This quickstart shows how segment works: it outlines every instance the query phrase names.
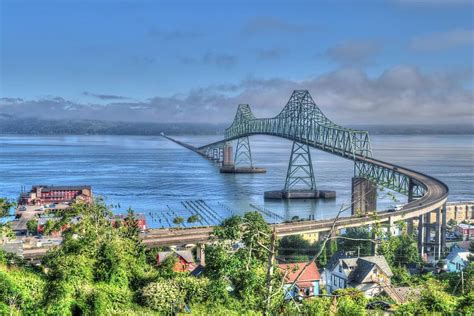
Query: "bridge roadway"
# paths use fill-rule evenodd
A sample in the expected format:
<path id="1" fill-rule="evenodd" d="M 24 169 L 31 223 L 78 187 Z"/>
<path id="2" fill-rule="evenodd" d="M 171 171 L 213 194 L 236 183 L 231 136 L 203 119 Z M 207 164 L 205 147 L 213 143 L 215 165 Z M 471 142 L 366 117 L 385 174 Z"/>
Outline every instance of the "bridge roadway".
<path id="1" fill-rule="evenodd" d="M 339 217 L 336 226 L 337 229 L 362 226 L 377 223 L 375 222 L 392 224 L 398 221 L 417 218 L 421 215 L 443 208 L 447 200 L 449 189 L 444 183 L 428 175 L 406 168 L 386 162 L 372 158 L 356 155 L 354 159 L 375 165 L 383 168 L 395 170 L 420 184 L 425 190 L 425 194 L 420 198 L 410 202 L 404 205 L 401 210 L 394 212 L 378 212 L 376 218 L 372 217 L 343 216 Z M 212 231 L 213 227 L 199 227 L 197 228 L 175 229 L 155 229 L 144 235 L 143 242 L 149 246 L 163 246 L 192 244 L 203 243 L 209 241 L 209 235 Z M 297 234 L 327 232 L 331 229 L 334 219 L 310 221 L 274 224 L 278 237 Z M 167 138 L 187 148 L 197 152 L 203 147 L 197 148 L 173 139 L 167 136 Z M 222 141 L 213 144 L 223 143 Z M 346 212 L 351 212 L 349 208 Z"/>

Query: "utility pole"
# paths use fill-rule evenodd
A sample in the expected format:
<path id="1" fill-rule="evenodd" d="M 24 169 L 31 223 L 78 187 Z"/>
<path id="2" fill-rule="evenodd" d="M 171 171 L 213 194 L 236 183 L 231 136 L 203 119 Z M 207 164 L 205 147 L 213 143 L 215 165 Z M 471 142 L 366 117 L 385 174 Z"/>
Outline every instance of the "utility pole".
<path id="1" fill-rule="evenodd" d="M 266 304 L 264 315 L 270 315 L 271 300 L 272 290 L 272 279 L 274 267 L 275 254 L 276 234 L 275 228 L 273 228 L 273 231 L 271 237 L 270 249 L 269 253 L 267 269 L 267 292 L 268 290 Z"/>

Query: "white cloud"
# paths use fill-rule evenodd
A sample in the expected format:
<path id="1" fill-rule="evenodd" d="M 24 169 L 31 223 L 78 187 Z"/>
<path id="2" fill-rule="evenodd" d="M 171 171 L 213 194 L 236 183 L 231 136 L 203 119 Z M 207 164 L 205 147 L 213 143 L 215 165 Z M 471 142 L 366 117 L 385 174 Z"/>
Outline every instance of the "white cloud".
<path id="1" fill-rule="evenodd" d="M 325 54 L 326 57 L 338 63 L 345 65 L 364 65 L 368 64 L 373 63 L 373 59 L 377 54 L 381 52 L 382 48 L 380 43 L 374 40 L 353 40 L 340 43 L 328 49 Z"/>
<path id="2" fill-rule="evenodd" d="M 0 103 L 0 113 L 26 117 L 66 119 L 92 119 L 122 121 L 219 123 L 232 121 L 238 104 L 249 103 L 257 117 L 272 117 L 278 114 L 285 105 L 294 89 L 308 89 L 315 101 L 329 118 L 340 124 L 392 124 L 415 123 L 429 124 L 438 123 L 471 123 L 474 118 L 474 94 L 472 89 L 465 86 L 466 80 L 472 80 L 472 72 L 449 72 L 427 73 L 411 66 L 401 65 L 387 69 L 375 78 L 367 75 L 363 70 L 351 68 L 342 68 L 302 82 L 276 78 L 270 79 L 262 79 L 250 77 L 238 83 L 200 88 L 172 97 L 156 97 L 140 102 L 119 102 L 102 105 L 92 104 L 79 104 L 59 98 L 32 100 L 3 99 Z M 75 111 L 66 110 L 64 106 Z"/>
<path id="3" fill-rule="evenodd" d="M 439 51 L 452 49 L 461 47 L 470 46 L 474 44 L 474 29 L 456 29 L 452 30 L 432 33 L 416 37 L 410 42 L 410 49 L 417 51 Z"/>

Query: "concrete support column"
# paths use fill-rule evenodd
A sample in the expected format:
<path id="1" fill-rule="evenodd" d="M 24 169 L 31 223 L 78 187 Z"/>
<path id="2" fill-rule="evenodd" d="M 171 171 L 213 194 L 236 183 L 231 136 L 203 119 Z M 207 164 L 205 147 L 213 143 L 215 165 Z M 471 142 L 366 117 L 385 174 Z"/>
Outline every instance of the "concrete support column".
<path id="1" fill-rule="evenodd" d="M 377 253 L 377 244 L 374 242 L 372 242 L 371 245 L 371 255 L 376 255 Z M 371 237 L 373 241 L 377 241 L 377 236 L 374 229 L 373 228 L 372 226 L 371 234 L 372 232 Z"/>
<path id="2" fill-rule="evenodd" d="M 377 205 L 377 186 L 368 180 L 362 177 L 352 177 L 352 215 L 361 214 L 367 214 L 365 213 L 376 211 Z"/>
<path id="3" fill-rule="evenodd" d="M 407 233 L 408 235 L 412 235 L 413 234 L 414 224 L 413 218 L 411 218 L 406 221 L 407 227 Z"/>
<path id="4" fill-rule="evenodd" d="M 387 228 L 387 232 L 389 236 L 393 235 L 393 231 L 395 230 L 395 225 L 392 215 L 391 217 L 390 215 L 389 220 Z"/>
<path id="5" fill-rule="evenodd" d="M 435 233 L 435 260 L 440 260 L 441 258 L 441 233 L 441 208 L 440 208 L 436 210 L 436 214 Z"/>
<path id="6" fill-rule="evenodd" d="M 429 247 L 431 251 L 430 243 L 431 231 L 431 224 L 430 222 L 431 212 L 423 215 L 424 217 L 424 236 L 425 252 L 428 256 L 430 254 L 428 249 Z"/>
<path id="7" fill-rule="evenodd" d="M 198 244 L 197 247 L 196 252 L 196 256 L 198 260 L 202 266 L 205 266 L 205 244 Z"/>
<path id="8" fill-rule="evenodd" d="M 418 249 L 421 256 L 423 256 L 425 252 L 424 245 L 424 232 L 425 234 L 424 226 L 424 216 L 422 215 L 421 214 L 418 218 Z"/>
<path id="9" fill-rule="evenodd" d="M 447 212 L 446 203 L 445 203 L 442 208 L 442 215 L 441 234 L 441 248 L 443 252 L 446 247 L 446 239 L 447 221 Z"/>
<path id="10" fill-rule="evenodd" d="M 224 154 L 223 161 L 223 166 L 233 166 L 234 164 L 233 156 L 234 158 L 233 151 L 233 146 L 228 143 L 226 143 L 224 147 L 224 149 L 223 156 Z"/>

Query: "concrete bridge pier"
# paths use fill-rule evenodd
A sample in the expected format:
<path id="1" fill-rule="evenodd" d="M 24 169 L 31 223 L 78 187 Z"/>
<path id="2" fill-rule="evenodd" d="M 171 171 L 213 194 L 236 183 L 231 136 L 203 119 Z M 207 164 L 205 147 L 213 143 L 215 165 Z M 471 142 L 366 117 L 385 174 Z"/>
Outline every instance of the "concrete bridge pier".
<path id="1" fill-rule="evenodd" d="M 377 203 L 377 186 L 367 179 L 362 177 L 352 177 L 352 200 L 351 198 L 352 205 L 352 215 L 361 214 L 367 214 L 365 213 L 376 211 Z"/>
<path id="2" fill-rule="evenodd" d="M 205 244 L 197 244 L 196 251 L 196 257 L 198 261 L 199 261 L 202 266 L 205 266 Z"/>
<path id="3" fill-rule="evenodd" d="M 418 250 L 421 256 L 423 256 L 425 253 L 424 242 L 424 237 L 426 232 L 424 228 L 424 220 L 425 216 L 423 215 L 419 215 L 418 220 L 418 237 L 417 235 Z"/>
<path id="4" fill-rule="evenodd" d="M 228 142 L 226 142 L 223 149 L 223 167 L 234 167 L 233 150 L 233 149 L 232 145 Z"/>
<path id="5" fill-rule="evenodd" d="M 412 235 L 414 231 L 414 222 L 413 218 L 411 218 L 406 221 L 407 227 L 407 233 L 408 235 Z"/>
<path id="6" fill-rule="evenodd" d="M 263 168 L 254 167 L 252 157 L 249 140 L 248 137 L 238 138 L 234 157 L 233 148 L 230 142 L 226 142 L 223 148 L 223 163 L 220 169 L 220 173 L 264 173 L 267 171 Z"/>
<path id="7" fill-rule="evenodd" d="M 446 247 L 446 239 L 447 221 L 447 210 L 446 203 L 445 203 L 442 208 L 441 211 L 441 250 L 443 253 Z"/>

